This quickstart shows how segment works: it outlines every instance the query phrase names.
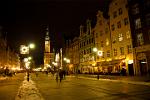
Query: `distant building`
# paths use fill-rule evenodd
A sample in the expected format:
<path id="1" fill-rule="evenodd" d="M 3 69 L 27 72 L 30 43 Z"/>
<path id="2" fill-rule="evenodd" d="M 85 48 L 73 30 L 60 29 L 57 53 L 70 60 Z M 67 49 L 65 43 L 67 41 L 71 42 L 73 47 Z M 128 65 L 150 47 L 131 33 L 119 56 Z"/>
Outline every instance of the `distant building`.
<path id="1" fill-rule="evenodd" d="M 0 52 L 0 68 L 4 68 L 8 67 L 9 69 L 13 69 L 14 70 L 20 68 L 20 59 L 19 54 L 15 52 L 13 48 L 10 47 L 10 45 L 8 45 L 6 35 L 5 37 L 6 33 L 4 32 L 3 31 L 2 27 L 0 27 L 0 49 L 1 47 Z"/>
<path id="2" fill-rule="evenodd" d="M 51 43 L 49 34 L 49 30 L 47 27 L 46 31 L 45 40 L 45 44 L 44 57 L 44 68 L 46 69 L 51 66 L 53 61 L 54 61 L 54 55 L 53 51 L 50 50 L 52 50 L 51 47 Z"/>

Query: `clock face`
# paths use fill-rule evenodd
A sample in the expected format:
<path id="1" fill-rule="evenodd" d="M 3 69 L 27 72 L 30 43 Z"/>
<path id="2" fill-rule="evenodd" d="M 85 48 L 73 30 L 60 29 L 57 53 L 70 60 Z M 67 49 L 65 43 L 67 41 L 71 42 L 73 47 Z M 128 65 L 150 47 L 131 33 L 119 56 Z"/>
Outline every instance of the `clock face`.
<path id="1" fill-rule="evenodd" d="M 48 41 L 45 41 L 45 44 L 48 44 Z"/>

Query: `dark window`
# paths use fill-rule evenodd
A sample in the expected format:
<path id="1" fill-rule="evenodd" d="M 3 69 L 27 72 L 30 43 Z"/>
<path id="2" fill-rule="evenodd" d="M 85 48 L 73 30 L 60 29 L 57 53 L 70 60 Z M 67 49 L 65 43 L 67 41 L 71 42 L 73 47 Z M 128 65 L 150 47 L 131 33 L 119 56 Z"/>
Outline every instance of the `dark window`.
<path id="1" fill-rule="evenodd" d="M 124 25 L 127 25 L 128 23 L 128 18 L 124 18 Z"/>
<path id="2" fill-rule="evenodd" d="M 119 15 L 123 14 L 122 13 L 122 8 L 119 8 Z"/>
<path id="3" fill-rule="evenodd" d="M 147 26 L 150 26 L 150 14 L 147 14 L 146 16 L 146 20 Z"/>
<path id="4" fill-rule="evenodd" d="M 94 43 L 94 39 L 92 37 L 92 43 Z"/>
<path id="5" fill-rule="evenodd" d="M 105 55 L 103 51 L 102 58 L 104 58 L 104 54 Z"/>
<path id="6" fill-rule="evenodd" d="M 113 18 L 116 18 L 117 16 L 117 12 L 115 12 L 117 11 L 113 12 Z"/>
<path id="7" fill-rule="evenodd" d="M 136 4 L 132 7 L 132 14 L 138 14 L 139 12 L 139 6 L 140 5 Z"/>
<path id="8" fill-rule="evenodd" d="M 109 31 L 108 28 L 106 28 L 105 31 L 106 35 Z"/>
<path id="9" fill-rule="evenodd" d="M 96 38 L 98 38 L 98 33 L 96 33 Z"/>
<path id="10" fill-rule="evenodd" d="M 100 36 L 104 35 L 103 34 L 103 31 L 100 31 Z"/>
<path id="11" fill-rule="evenodd" d="M 116 30 L 115 29 L 115 25 L 114 24 L 112 25 L 111 26 L 112 31 Z"/>
<path id="12" fill-rule="evenodd" d="M 137 34 L 137 42 L 138 46 L 139 46 L 144 44 L 143 35 L 144 34 L 141 33 Z"/>
<path id="13" fill-rule="evenodd" d="M 104 45 L 103 41 L 101 41 L 101 47 L 105 46 Z"/>
<path id="14" fill-rule="evenodd" d="M 121 21 L 117 22 L 117 27 L 120 28 L 121 28 L 121 22 L 119 22 Z"/>
<path id="15" fill-rule="evenodd" d="M 99 25 L 102 25 L 102 20 L 100 20 L 99 23 Z"/>

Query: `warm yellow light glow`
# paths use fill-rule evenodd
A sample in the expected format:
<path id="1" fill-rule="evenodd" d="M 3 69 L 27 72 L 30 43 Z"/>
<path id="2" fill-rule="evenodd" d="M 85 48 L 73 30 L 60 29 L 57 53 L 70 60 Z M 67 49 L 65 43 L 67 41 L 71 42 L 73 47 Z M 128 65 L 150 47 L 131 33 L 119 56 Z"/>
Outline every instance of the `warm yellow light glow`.
<path id="1" fill-rule="evenodd" d="M 31 49 L 36 47 L 35 46 L 32 42 L 30 45 L 29 43 L 29 46 Z"/>
<path id="2" fill-rule="evenodd" d="M 128 60 L 128 64 L 133 64 L 133 60 Z"/>
<path id="3" fill-rule="evenodd" d="M 70 60 L 68 59 L 65 61 L 68 63 L 70 63 Z"/>
<path id="4" fill-rule="evenodd" d="M 97 48 L 93 48 L 93 51 L 96 52 L 98 51 Z"/>
<path id="5" fill-rule="evenodd" d="M 64 61 L 68 60 L 66 59 L 68 58 L 64 58 Z"/>
<path id="6" fill-rule="evenodd" d="M 28 60 L 31 60 L 32 58 L 33 57 L 28 57 Z"/>
<path id="7" fill-rule="evenodd" d="M 28 58 L 24 58 L 24 61 L 25 63 L 28 62 Z"/>
<path id="8" fill-rule="evenodd" d="M 102 56 L 103 54 L 103 52 L 102 51 L 98 51 L 98 56 Z"/>

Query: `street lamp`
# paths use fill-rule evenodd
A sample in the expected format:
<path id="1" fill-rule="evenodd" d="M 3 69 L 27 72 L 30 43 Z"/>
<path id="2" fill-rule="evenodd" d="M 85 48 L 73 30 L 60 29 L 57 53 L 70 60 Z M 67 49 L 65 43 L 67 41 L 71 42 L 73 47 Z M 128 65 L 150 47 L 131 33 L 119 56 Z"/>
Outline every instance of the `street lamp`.
<path id="1" fill-rule="evenodd" d="M 64 59 L 65 63 L 65 70 L 68 74 L 69 66 L 68 64 L 70 63 L 70 59 L 69 59 L 65 57 Z"/>
<path id="2" fill-rule="evenodd" d="M 30 50 L 28 49 L 32 49 L 35 48 L 35 44 L 32 43 L 27 46 L 25 45 L 21 45 L 20 48 L 20 54 L 27 55 L 28 55 Z M 33 59 L 30 57 L 26 58 L 24 58 L 24 60 L 27 72 L 27 81 L 29 81 L 29 71 L 30 67 L 29 66 L 31 62 L 29 60 Z"/>
<path id="3" fill-rule="evenodd" d="M 98 48 L 93 48 L 93 51 L 98 54 L 96 55 L 95 53 L 95 64 L 96 62 L 96 56 L 98 55 L 99 56 L 101 57 L 103 54 L 101 53 L 103 52 L 97 49 Z M 97 77 L 99 80 L 99 66 L 98 69 L 98 73 Z M 101 66 L 101 65 L 100 64 L 100 66 Z"/>
<path id="4" fill-rule="evenodd" d="M 35 44 L 31 43 L 30 45 L 29 43 L 29 48 L 31 48 L 31 49 L 35 48 Z"/>
<path id="5" fill-rule="evenodd" d="M 93 51 L 96 52 L 99 50 L 95 47 L 94 49 L 93 47 Z"/>

